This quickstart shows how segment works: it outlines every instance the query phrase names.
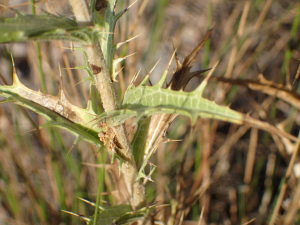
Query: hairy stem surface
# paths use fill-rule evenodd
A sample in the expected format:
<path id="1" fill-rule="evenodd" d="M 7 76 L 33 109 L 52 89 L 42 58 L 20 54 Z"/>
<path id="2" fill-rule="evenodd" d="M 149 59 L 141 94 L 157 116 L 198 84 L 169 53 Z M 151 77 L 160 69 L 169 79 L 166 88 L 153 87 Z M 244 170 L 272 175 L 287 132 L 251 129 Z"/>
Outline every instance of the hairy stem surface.
<path id="1" fill-rule="evenodd" d="M 96 79 L 96 86 L 101 96 L 103 107 L 105 111 L 111 111 L 117 109 L 117 102 L 115 93 L 111 79 L 110 73 L 105 62 L 102 50 L 98 41 L 92 45 L 84 46 L 87 54 L 90 66 Z M 129 192 L 133 199 L 133 207 L 137 208 L 141 207 L 145 205 L 145 194 L 144 187 L 136 182 L 138 175 L 137 169 L 132 151 L 132 149 L 125 130 L 124 124 L 120 125 L 112 128 L 114 131 L 120 146 L 120 150 L 121 156 L 124 160 L 122 167 L 126 184 Z M 85 7 L 86 3 L 84 0 L 70 0 L 70 3 L 73 9 L 75 15 L 79 23 L 85 24 L 88 23 L 92 23 L 90 13 L 87 7 Z M 88 12 L 81 12 L 86 11 Z"/>

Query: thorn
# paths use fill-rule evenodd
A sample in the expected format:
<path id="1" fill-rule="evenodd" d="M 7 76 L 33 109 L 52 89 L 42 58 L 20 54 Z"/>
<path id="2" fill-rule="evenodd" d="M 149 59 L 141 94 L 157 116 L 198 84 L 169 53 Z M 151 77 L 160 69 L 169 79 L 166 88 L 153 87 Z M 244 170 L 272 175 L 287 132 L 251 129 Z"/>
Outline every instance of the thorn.
<path id="1" fill-rule="evenodd" d="M 211 77 L 219 62 L 220 61 L 216 62 L 216 64 L 212 67 L 214 68 L 208 69 L 206 70 L 210 70 L 209 74 L 205 77 L 205 79 L 203 80 L 207 82 Z"/>
<path id="2" fill-rule="evenodd" d="M 151 177 L 151 176 L 156 168 L 157 166 L 152 163 L 148 161 L 147 164 L 151 165 L 150 166 L 150 171 L 148 175 L 146 176 L 145 176 L 144 180 L 143 184 L 144 182 L 144 186 L 148 180 L 152 182 L 154 182 Z M 152 169 L 151 167 L 152 165 Z"/>
<path id="3" fill-rule="evenodd" d="M 17 73 L 16 72 L 15 63 L 11 52 L 11 57 L 13 69 L 13 83 L 17 82 L 18 80 Z"/>
<path id="4" fill-rule="evenodd" d="M 176 50 L 175 49 L 174 53 L 173 53 L 171 58 L 168 64 L 167 68 L 164 73 L 162 77 L 157 84 L 159 86 L 162 88 L 163 88 L 165 82 L 168 74 L 169 69 L 174 58 Z"/>
<path id="5" fill-rule="evenodd" d="M 160 58 L 150 71 L 149 74 L 150 75 L 156 67 L 160 61 L 162 59 Z"/>
<path id="6" fill-rule="evenodd" d="M 170 67 L 173 60 L 175 56 L 176 52 L 177 49 L 175 49 L 173 54 L 168 64 L 168 66 L 167 70 L 169 70 Z"/>
<path id="7" fill-rule="evenodd" d="M 124 67 L 124 65 L 121 69 L 116 72 L 116 74 L 119 74 Z"/>
<path id="8" fill-rule="evenodd" d="M 21 5 L 16 5 L 9 7 L 5 5 L 0 4 L 1 7 L 8 9 L 12 11 L 18 15 L 22 16 L 25 14 L 23 14 L 17 10 L 12 7 L 17 7 Z M 23 5 L 25 4 L 20 4 Z"/>
<path id="9" fill-rule="evenodd" d="M 135 82 L 140 73 L 141 69 L 141 67 L 139 70 L 134 76 L 129 86 Z"/>
<path id="10" fill-rule="evenodd" d="M 290 92 L 292 90 L 295 83 L 298 78 L 299 78 L 300 74 L 300 64 L 299 64 L 295 77 L 290 89 Z"/>
<path id="11" fill-rule="evenodd" d="M 138 0 L 137 0 L 134 2 L 129 6 L 128 6 L 126 11 L 132 7 Z"/>
<path id="12" fill-rule="evenodd" d="M 85 81 L 84 79 L 80 81 L 76 83 L 74 84 L 77 85 Z"/>
<path id="13" fill-rule="evenodd" d="M 117 14 L 114 18 L 114 20 L 115 22 L 129 10 L 127 9 L 130 9 L 137 1 L 137 0 L 134 2 L 129 6 Z"/>
<path id="14" fill-rule="evenodd" d="M 123 42 L 121 42 L 116 45 L 116 49 L 120 48 L 121 46 L 133 40 L 139 36 L 141 35 L 140 34 L 136 35 L 136 36 L 129 39 Z"/>
<path id="15" fill-rule="evenodd" d="M 175 52 L 175 58 L 176 66 L 176 70 L 174 71 L 178 71 L 180 68 L 181 70 L 182 64 L 179 59 L 177 53 L 176 49 L 174 45 L 173 40 L 172 42 L 173 48 Z"/>
<path id="16" fill-rule="evenodd" d="M 141 86 L 142 84 L 142 86 L 146 84 L 146 83 L 149 79 L 149 75 L 146 75 L 146 77 L 144 79 L 140 84 Z"/>
<path id="17" fill-rule="evenodd" d="M 61 101 L 65 101 L 66 99 L 66 97 L 63 90 L 63 80 L 61 72 L 60 64 L 58 62 L 58 65 L 60 73 L 60 84 L 58 96 Z"/>
<path id="18" fill-rule="evenodd" d="M 82 215 L 81 215 L 71 212 L 65 210 L 61 210 L 61 211 L 69 214 L 75 216 L 79 217 L 83 219 L 87 222 L 91 222 L 91 219 Z"/>
<path id="19" fill-rule="evenodd" d="M 178 142 L 183 141 L 183 139 L 175 140 L 170 139 L 166 138 L 164 138 L 163 141 L 165 143 L 174 142 Z"/>
<path id="20" fill-rule="evenodd" d="M 203 93 L 206 86 L 208 82 L 208 81 L 212 75 L 217 66 L 219 62 L 220 61 L 217 61 L 208 74 L 204 79 L 197 89 L 196 90 L 200 95 L 201 97 Z"/>
<path id="21" fill-rule="evenodd" d="M 36 131 L 40 129 L 38 126 L 37 128 L 35 128 L 31 130 L 25 131 L 27 132 L 22 133 L 22 135 L 24 135 L 31 132 Z"/>
<path id="22" fill-rule="evenodd" d="M 213 68 L 207 68 L 209 69 L 198 70 L 200 71 L 191 72 L 190 75 L 192 77 L 197 76 L 201 74 L 211 70 Z"/>
<path id="23" fill-rule="evenodd" d="M 96 207 L 96 204 L 92 202 L 82 198 L 78 197 L 76 197 L 82 201 L 87 203 L 95 207 Z M 99 209 L 103 211 L 106 209 L 104 207 L 98 206 Z"/>
<path id="24" fill-rule="evenodd" d="M 74 148 L 75 144 L 73 143 L 67 154 L 67 157 L 73 148 Z"/>
<path id="25" fill-rule="evenodd" d="M 136 54 L 138 52 L 134 52 L 136 53 L 133 53 L 129 55 L 116 59 L 113 61 L 113 68 L 116 68 L 117 67 L 117 63 L 118 64 L 127 58 Z"/>
<path id="26" fill-rule="evenodd" d="M 113 82 L 120 82 L 114 78 L 121 72 L 124 67 L 124 65 L 121 69 L 116 72 L 114 72 L 114 75 Z"/>
<path id="27" fill-rule="evenodd" d="M 131 54 L 118 59 L 116 60 L 119 62 L 125 60 L 127 58 L 132 56 L 136 54 L 138 52 L 135 52 Z"/>
<path id="28" fill-rule="evenodd" d="M 11 57 L 13 68 L 14 70 L 15 66 L 15 63 L 11 52 Z"/>

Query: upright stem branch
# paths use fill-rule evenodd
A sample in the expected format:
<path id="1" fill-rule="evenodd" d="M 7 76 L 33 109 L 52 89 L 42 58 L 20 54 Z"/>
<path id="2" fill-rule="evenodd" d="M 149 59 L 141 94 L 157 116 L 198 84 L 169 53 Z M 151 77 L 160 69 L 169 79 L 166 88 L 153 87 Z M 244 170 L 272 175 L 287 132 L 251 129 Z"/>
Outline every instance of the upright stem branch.
<path id="1" fill-rule="evenodd" d="M 100 94 L 103 105 L 105 111 L 117 110 L 117 102 L 115 93 L 111 79 L 110 73 L 107 67 L 99 42 L 97 42 L 90 45 L 84 46 L 87 54 L 90 66 L 96 79 L 96 86 Z M 133 199 L 133 207 L 138 208 L 145 205 L 145 195 L 144 186 L 136 183 L 138 173 L 132 150 L 132 149 L 125 130 L 124 124 L 112 128 L 121 147 L 120 151 L 124 160 L 122 167 L 126 184 L 129 192 Z M 91 20 L 90 12 L 85 1 L 86 0 L 69 0 L 79 24 L 94 24 Z"/>

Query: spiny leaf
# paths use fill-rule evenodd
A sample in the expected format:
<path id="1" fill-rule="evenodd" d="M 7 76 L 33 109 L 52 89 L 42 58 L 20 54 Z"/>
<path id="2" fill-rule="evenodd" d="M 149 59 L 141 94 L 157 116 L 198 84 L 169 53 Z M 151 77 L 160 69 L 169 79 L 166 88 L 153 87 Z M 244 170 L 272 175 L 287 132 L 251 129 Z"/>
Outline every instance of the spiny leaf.
<path id="1" fill-rule="evenodd" d="M 90 123 L 96 116 L 95 112 L 93 111 L 90 102 L 86 110 L 73 105 L 67 100 L 64 94 L 62 89 L 60 89 L 59 95 L 55 96 L 44 94 L 40 92 L 33 91 L 24 86 L 19 80 L 16 73 L 14 68 L 13 79 L 13 85 L 9 86 L 4 86 L 0 85 L 0 94 L 8 99 L 8 100 L 25 107 L 41 115 L 46 118 L 48 122 L 40 127 L 41 128 L 53 126 L 68 130 L 70 132 L 80 139 L 83 139 L 100 147 L 102 144 L 98 137 L 98 133 L 103 130 L 97 127 L 93 127 Z"/>
<path id="2" fill-rule="evenodd" d="M 290 90 L 290 88 L 282 84 L 278 84 L 272 81 L 266 79 L 263 75 L 264 74 L 260 74 L 257 79 L 253 80 L 243 79 L 235 79 L 217 78 L 213 78 L 213 79 L 221 82 L 225 82 L 234 85 L 238 85 L 243 86 L 255 91 L 259 91 L 268 95 L 276 97 L 294 106 L 295 108 L 300 109 L 300 96 L 298 95 L 296 91 Z"/>
<path id="3" fill-rule="evenodd" d="M 144 159 L 144 154 L 145 154 L 142 147 L 143 146 L 147 143 L 146 142 L 148 135 L 148 131 L 151 118 L 149 116 L 148 118 L 138 121 L 138 127 L 134 136 L 134 137 L 131 142 L 132 147 L 134 150 L 133 152 L 137 166 L 138 170 L 140 168 L 142 163 Z"/>
<path id="4" fill-rule="evenodd" d="M 134 141 L 132 145 L 133 149 L 135 155 L 139 155 L 138 159 L 142 161 L 137 162 L 137 164 L 142 166 L 137 168 L 139 168 L 139 176 L 143 177 L 144 168 L 147 164 L 147 162 L 151 156 L 165 139 L 166 132 L 173 121 L 176 118 L 177 114 L 162 113 L 162 114 L 152 116 L 150 122 L 148 122 L 148 118 L 140 120 L 138 124 L 138 130 L 143 130 L 147 129 L 147 133 L 143 137 L 136 132 L 134 137 Z M 166 86 L 170 89 L 175 91 L 184 90 L 189 81 L 195 76 L 196 76 L 208 70 L 203 70 L 194 72 L 190 72 L 190 70 L 197 54 L 203 47 L 205 42 L 211 34 L 212 30 L 209 30 L 201 41 L 191 52 L 184 60 L 183 63 L 181 63 L 176 53 L 175 49 L 174 54 L 176 65 L 176 69 L 169 84 Z M 161 87 L 163 87 L 165 83 L 165 79 L 172 61 L 172 58 L 169 63 L 168 67 L 158 85 Z M 199 87 L 199 94 L 201 97 L 207 83 L 208 75 L 207 78 L 203 81 Z M 212 70 L 210 74 L 212 74 Z M 143 121 L 145 120 L 145 124 Z"/>
<path id="5" fill-rule="evenodd" d="M 189 117 L 194 125 L 199 117 L 216 119 L 239 124 L 245 124 L 257 127 L 272 133 L 278 134 L 293 140 L 297 140 L 295 137 L 285 132 L 279 130 L 275 127 L 267 123 L 254 119 L 247 115 L 235 111 L 225 106 L 218 105 L 214 102 L 204 98 L 202 96 L 203 89 L 205 85 L 200 85 L 196 90 L 192 92 L 174 91 L 170 89 L 165 89 L 161 87 L 161 82 L 160 82 L 154 86 L 147 86 L 143 83 L 136 87 L 133 85 L 129 86 L 124 96 L 123 102 L 119 110 L 102 114 L 99 118 L 107 118 L 106 122 L 115 125 L 123 122 L 128 118 L 136 116 L 136 120 L 157 114 L 167 113 L 170 114 L 177 114 Z"/>
<path id="6" fill-rule="evenodd" d="M 43 15 L 28 15 L 16 14 L 14 18 L 6 18 L 0 17 L 0 43 L 5 43 L 20 42 L 32 40 L 64 40 L 78 42 L 91 43 L 97 40 L 99 36 L 102 31 L 97 27 L 79 27 L 76 21 L 62 16 L 56 16 L 51 14 Z"/>

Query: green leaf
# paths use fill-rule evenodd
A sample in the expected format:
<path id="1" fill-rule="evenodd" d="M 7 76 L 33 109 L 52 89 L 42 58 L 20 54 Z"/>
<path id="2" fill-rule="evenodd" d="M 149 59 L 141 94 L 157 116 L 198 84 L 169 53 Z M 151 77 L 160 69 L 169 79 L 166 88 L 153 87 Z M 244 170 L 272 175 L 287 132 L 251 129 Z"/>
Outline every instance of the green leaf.
<path id="1" fill-rule="evenodd" d="M 145 78 L 140 85 L 136 87 L 132 84 L 128 87 L 119 110 L 104 113 L 100 115 L 99 120 L 105 118 L 107 123 L 114 126 L 123 122 L 127 119 L 135 116 L 138 122 L 141 118 L 163 113 L 183 115 L 189 117 L 194 125 L 198 118 L 210 118 L 240 124 L 245 124 L 257 127 L 266 131 L 277 134 L 296 141 L 295 137 L 280 130 L 268 123 L 257 120 L 245 114 L 243 114 L 233 110 L 226 106 L 222 106 L 218 105 L 214 102 L 202 97 L 203 92 L 207 83 L 208 79 L 205 79 L 196 90 L 192 92 L 176 91 L 170 89 L 170 87 L 166 89 L 163 87 L 166 79 L 167 71 L 166 71 L 160 81 L 155 86 L 146 86 L 146 84 L 148 77 Z M 211 75 L 215 68 L 213 68 L 207 78 Z"/>
<path id="2" fill-rule="evenodd" d="M 128 224 L 137 220 L 145 217 L 149 210 L 147 207 L 145 207 L 139 210 L 133 211 L 130 205 L 118 205 L 107 208 L 103 211 L 98 214 L 96 222 L 97 225 L 112 225 L 110 224 L 119 225 Z M 90 219 L 88 223 L 89 225 L 93 224 L 93 219 Z"/>
<path id="3" fill-rule="evenodd" d="M 87 43 L 91 43 L 97 40 L 99 36 L 102 31 L 97 27 L 79 27 L 76 21 L 62 16 L 56 16 L 51 14 L 43 15 L 23 15 L 19 13 L 13 18 L 8 18 L 0 17 L 0 43 L 5 43 L 20 42 L 32 40 L 63 40 L 70 41 Z"/>
<path id="4" fill-rule="evenodd" d="M 4 86 L 0 85 L 0 95 L 1 95 L 7 98 L 4 102 L 13 102 L 20 105 L 25 107 L 41 115 L 46 118 L 48 122 L 40 127 L 41 128 L 52 126 L 58 127 L 67 130 L 76 136 L 80 140 L 85 140 L 98 146 L 102 146 L 102 142 L 98 139 L 98 133 L 103 129 L 92 125 L 95 124 L 90 122 L 95 119 L 96 115 L 92 109 L 91 104 L 89 101 L 87 108 L 83 109 L 73 105 L 67 100 L 64 94 L 62 89 L 60 89 L 59 95 L 55 96 L 44 94 L 40 92 L 33 91 L 24 86 L 19 80 L 14 70 L 13 79 L 13 85 L 9 86 Z"/>
<path id="5" fill-rule="evenodd" d="M 146 143 L 148 136 L 148 129 L 150 124 L 151 118 L 149 117 L 144 119 L 143 119 L 138 122 L 138 126 L 135 134 L 133 139 L 132 139 L 131 143 L 136 164 L 138 169 L 141 167 L 141 163 L 143 162 L 144 152 L 143 153 L 144 148 L 143 147 Z"/>
<path id="6" fill-rule="evenodd" d="M 95 77 L 93 74 L 93 73 L 89 65 L 88 58 L 88 57 L 84 49 L 80 47 L 75 47 L 74 50 L 78 50 L 82 52 L 84 56 L 85 60 L 85 65 L 75 67 L 75 69 L 84 69 L 87 73 L 88 77 L 83 80 L 84 81 L 88 81 L 92 84 L 90 85 L 94 85 L 96 84 Z"/>
<path id="7" fill-rule="evenodd" d="M 107 209 L 103 211 L 97 216 L 97 225 L 103 224 L 104 225 L 109 225 L 113 223 L 118 219 L 124 214 L 129 212 L 133 210 L 132 209 L 130 206 L 126 205 L 116 205 L 118 206 L 113 206 L 109 208 L 105 208 Z"/>

